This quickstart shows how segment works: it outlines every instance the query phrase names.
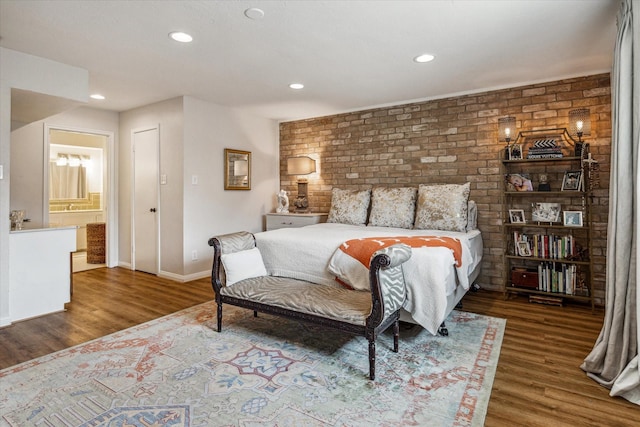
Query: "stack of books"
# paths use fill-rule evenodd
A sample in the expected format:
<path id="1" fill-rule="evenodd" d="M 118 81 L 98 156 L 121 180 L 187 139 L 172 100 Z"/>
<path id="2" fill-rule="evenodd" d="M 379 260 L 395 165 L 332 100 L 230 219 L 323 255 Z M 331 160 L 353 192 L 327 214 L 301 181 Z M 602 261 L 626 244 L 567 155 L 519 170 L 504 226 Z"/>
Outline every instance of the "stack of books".
<path id="1" fill-rule="evenodd" d="M 563 156 L 561 149 L 556 143 L 556 140 L 552 139 L 544 139 L 542 140 L 538 140 L 534 142 L 533 146 L 529 148 L 527 155 L 527 159 L 537 159 L 558 158 L 562 158 Z"/>

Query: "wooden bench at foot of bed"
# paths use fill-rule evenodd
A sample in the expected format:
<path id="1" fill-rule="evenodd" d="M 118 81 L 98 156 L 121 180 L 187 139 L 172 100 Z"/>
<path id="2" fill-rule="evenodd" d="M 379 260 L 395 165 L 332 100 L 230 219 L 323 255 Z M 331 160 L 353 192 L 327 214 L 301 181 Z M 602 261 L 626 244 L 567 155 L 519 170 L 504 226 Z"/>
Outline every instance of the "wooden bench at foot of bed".
<path id="1" fill-rule="evenodd" d="M 400 311 L 406 298 L 406 290 L 400 265 L 411 257 L 411 248 L 402 244 L 391 246 L 377 251 L 371 258 L 369 267 L 370 291 L 359 291 L 338 287 L 317 284 L 291 278 L 271 276 L 262 276 L 245 279 L 225 287 L 224 272 L 220 255 L 248 250 L 255 247 L 255 240 L 253 234 L 246 232 L 238 232 L 211 238 L 208 243 L 214 248 L 214 254 L 211 280 L 217 305 L 217 331 L 221 332 L 223 303 L 254 310 L 254 314 L 262 312 L 305 321 L 343 331 L 365 336 L 369 343 L 369 378 L 375 380 L 375 342 L 377 335 L 393 325 L 394 343 L 393 351 L 398 352 L 399 323 Z"/>

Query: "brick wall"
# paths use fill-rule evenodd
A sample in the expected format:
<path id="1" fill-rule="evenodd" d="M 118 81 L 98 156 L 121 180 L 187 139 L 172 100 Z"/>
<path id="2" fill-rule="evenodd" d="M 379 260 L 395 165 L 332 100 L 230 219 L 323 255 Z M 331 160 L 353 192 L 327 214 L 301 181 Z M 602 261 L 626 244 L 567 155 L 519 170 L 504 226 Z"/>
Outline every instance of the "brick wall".
<path id="1" fill-rule="evenodd" d="M 503 285 L 502 255 L 504 246 L 501 226 L 503 178 L 500 159 L 504 143 L 498 142 L 498 117 L 516 116 L 518 131 L 568 126 L 568 111 L 578 107 L 589 107 L 591 115 L 591 135 L 584 138 L 591 144 L 591 152 L 600 165 L 600 186 L 594 192 L 592 217 L 594 241 L 593 254 L 595 265 L 595 295 L 600 304 L 604 299 L 604 279 L 608 202 L 608 193 L 611 122 L 610 80 L 609 73 L 474 94 L 283 123 L 280 127 L 280 167 L 282 188 L 291 192 L 293 201 L 297 190 L 295 177 L 286 176 L 286 158 L 298 155 L 308 155 L 319 158 L 320 173 L 309 176 L 309 190 L 310 209 L 317 212 L 330 210 L 331 188 L 364 189 L 376 186 L 416 186 L 422 183 L 471 183 L 471 198 L 478 203 L 478 225 L 483 234 L 484 255 L 479 283 L 487 289 L 500 290 Z"/>

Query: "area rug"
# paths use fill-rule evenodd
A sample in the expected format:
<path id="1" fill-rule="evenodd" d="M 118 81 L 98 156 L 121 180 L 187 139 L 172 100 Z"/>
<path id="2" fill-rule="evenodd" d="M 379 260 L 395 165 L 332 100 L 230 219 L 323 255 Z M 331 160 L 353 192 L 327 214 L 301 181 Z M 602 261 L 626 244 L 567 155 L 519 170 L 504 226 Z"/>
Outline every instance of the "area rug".
<path id="1" fill-rule="evenodd" d="M 393 337 L 389 330 L 376 341 L 376 381 L 368 380 L 367 339 L 308 324 L 262 314 L 255 319 L 251 311 L 225 306 L 222 333 L 215 332 L 215 303 L 208 302 L 126 330 L 0 371 L 0 424 L 4 426 L 116 426 L 120 427 L 187 426 L 481 426 L 485 417 L 505 326 L 504 320 L 454 310 L 447 320 L 449 337 L 433 336 L 418 326 L 400 328 L 400 353 L 392 353 Z"/>

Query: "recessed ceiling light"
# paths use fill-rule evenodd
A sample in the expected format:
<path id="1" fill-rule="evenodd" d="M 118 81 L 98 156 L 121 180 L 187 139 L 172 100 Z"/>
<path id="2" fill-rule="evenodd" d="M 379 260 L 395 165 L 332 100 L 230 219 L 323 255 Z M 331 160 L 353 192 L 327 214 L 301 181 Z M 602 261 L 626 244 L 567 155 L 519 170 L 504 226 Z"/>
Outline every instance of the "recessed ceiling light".
<path id="1" fill-rule="evenodd" d="M 430 54 L 423 54 L 414 58 L 414 61 L 420 63 L 425 63 L 434 60 L 435 56 Z"/>
<path id="2" fill-rule="evenodd" d="M 264 11 L 258 8 L 249 8 L 244 11 L 245 16 L 250 19 L 255 20 L 259 20 L 263 18 L 264 16 Z"/>
<path id="3" fill-rule="evenodd" d="M 295 90 L 303 89 L 304 87 L 304 85 L 300 83 L 293 83 L 288 86 L 292 89 L 297 89 Z"/>
<path id="4" fill-rule="evenodd" d="M 90 98 L 97 100 L 104 100 L 105 98 L 106 97 L 100 94 L 92 94 L 91 93 Z"/>
<path id="5" fill-rule="evenodd" d="M 192 36 L 186 33 L 178 31 L 173 32 L 169 33 L 169 37 L 176 41 L 184 43 L 188 43 L 192 41 L 193 40 Z"/>

